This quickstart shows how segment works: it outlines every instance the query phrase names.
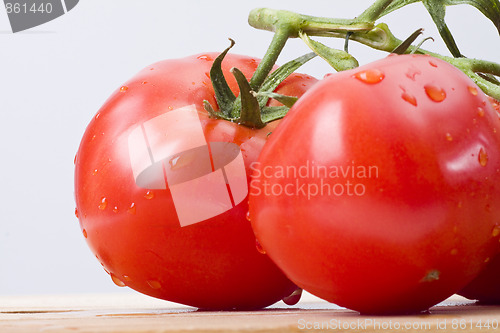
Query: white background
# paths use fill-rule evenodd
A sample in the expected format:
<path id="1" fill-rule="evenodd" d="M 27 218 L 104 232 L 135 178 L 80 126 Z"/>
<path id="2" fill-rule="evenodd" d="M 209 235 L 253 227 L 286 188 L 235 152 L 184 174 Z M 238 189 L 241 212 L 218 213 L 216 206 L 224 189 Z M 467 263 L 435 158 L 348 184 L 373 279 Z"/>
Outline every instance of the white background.
<path id="1" fill-rule="evenodd" d="M 87 124 L 112 91 L 142 68 L 155 61 L 209 51 L 222 51 L 228 44 L 227 37 L 237 40 L 233 52 L 262 57 L 272 36 L 270 32 L 258 31 L 247 25 L 247 15 L 253 7 L 268 7 L 291 10 L 312 15 L 351 18 L 362 12 L 372 2 L 365 0 L 254 1 L 250 2 L 225 1 L 103 0 L 81 0 L 79 4 L 67 14 L 53 21 L 25 32 L 12 34 L 5 10 L 0 6 L 0 282 L 0 295 L 123 292 L 127 290 L 115 286 L 87 247 L 74 214 L 73 177 L 73 159 Z M 500 38 L 493 25 L 474 8 L 463 5 L 449 8 L 447 20 L 463 53 L 468 56 L 500 61 Z M 448 54 L 422 4 L 415 4 L 379 20 L 387 23 L 401 40 L 423 26 L 426 36 L 436 36 L 436 42 L 427 42 L 423 48 Z M 300 40 L 290 40 L 279 63 L 309 52 Z M 361 63 L 380 58 L 383 54 L 353 43 L 350 49 Z M 330 69 L 319 59 L 315 59 L 301 70 L 321 78 Z M 342 47 L 343 41 L 327 41 L 331 46 Z"/>

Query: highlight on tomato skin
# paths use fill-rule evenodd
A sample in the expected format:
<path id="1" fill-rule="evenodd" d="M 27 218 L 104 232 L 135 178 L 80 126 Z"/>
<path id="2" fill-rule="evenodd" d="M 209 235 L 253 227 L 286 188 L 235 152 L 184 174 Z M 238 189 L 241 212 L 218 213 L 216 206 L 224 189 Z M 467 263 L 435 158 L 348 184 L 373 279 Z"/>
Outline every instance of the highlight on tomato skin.
<path id="1" fill-rule="evenodd" d="M 76 212 L 85 240 L 97 259 L 117 286 L 126 286 L 147 295 L 204 309 L 226 310 L 263 308 L 292 295 L 297 288 L 270 259 L 256 248 L 255 237 L 247 219 L 248 203 L 246 195 L 250 173 L 249 165 L 256 160 L 271 131 L 278 125 L 278 120 L 259 130 L 210 117 L 204 107 L 205 100 L 216 108 L 215 94 L 210 79 L 210 70 L 217 53 L 205 53 L 184 58 L 160 61 L 143 69 L 114 92 L 90 122 L 83 136 L 75 161 L 75 186 Z M 230 72 L 231 67 L 237 67 L 249 78 L 258 66 L 259 58 L 228 54 L 221 65 L 229 86 L 236 95 L 239 87 Z M 276 91 L 300 96 L 318 80 L 307 75 L 292 74 Z"/>
<path id="2" fill-rule="evenodd" d="M 310 89 L 293 107 L 270 137 L 253 169 L 253 177 L 250 187 L 250 218 L 256 236 L 265 251 L 297 286 L 332 303 L 366 314 L 416 313 L 424 311 L 462 289 L 480 273 L 499 250 L 500 207 L 496 204 L 500 199 L 500 120 L 487 97 L 474 82 L 456 68 L 441 60 L 425 55 L 394 55 L 358 68 L 329 76 Z"/>

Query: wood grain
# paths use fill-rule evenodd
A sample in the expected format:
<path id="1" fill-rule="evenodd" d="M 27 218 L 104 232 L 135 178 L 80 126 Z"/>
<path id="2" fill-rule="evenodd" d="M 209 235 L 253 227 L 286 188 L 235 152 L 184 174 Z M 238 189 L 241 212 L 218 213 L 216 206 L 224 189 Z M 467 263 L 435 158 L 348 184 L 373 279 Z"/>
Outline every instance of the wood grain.
<path id="1" fill-rule="evenodd" d="M 345 332 L 482 332 L 500 332 L 500 306 L 483 306 L 456 296 L 432 308 L 428 313 L 411 316 L 380 316 L 376 317 L 362 316 L 357 313 L 320 300 L 308 294 L 297 305 L 290 307 L 280 303 L 266 309 L 258 311 L 215 312 L 204 311 L 147 297 L 138 293 L 108 295 L 65 295 L 0 297 L 0 333 L 37 332 L 60 333 L 65 332 L 88 333 L 130 333 L 225 332 Z"/>

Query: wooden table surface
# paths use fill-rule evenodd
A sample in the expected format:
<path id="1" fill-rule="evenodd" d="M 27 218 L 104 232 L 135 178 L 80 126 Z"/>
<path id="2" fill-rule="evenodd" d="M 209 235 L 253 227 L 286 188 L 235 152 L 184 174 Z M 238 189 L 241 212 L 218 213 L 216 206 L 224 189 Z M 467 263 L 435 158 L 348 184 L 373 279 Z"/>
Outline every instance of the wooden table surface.
<path id="1" fill-rule="evenodd" d="M 458 296 L 454 296 L 434 307 L 426 314 L 393 317 L 389 316 L 362 316 L 357 313 L 320 300 L 307 293 L 297 305 L 290 307 L 280 302 L 266 309 L 257 311 L 217 312 L 201 311 L 188 307 L 155 299 L 136 293 L 126 293 L 107 295 L 65 295 L 0 297 L 0 333 L 21 332 L 48 332 L 52 333 L 71 332 L 105 333 L 116 332 L 140 333 L 203 332 L 326 332 L 469 332 L 500 332 L 500 306 L 487 306 L 479 305 Z"/>

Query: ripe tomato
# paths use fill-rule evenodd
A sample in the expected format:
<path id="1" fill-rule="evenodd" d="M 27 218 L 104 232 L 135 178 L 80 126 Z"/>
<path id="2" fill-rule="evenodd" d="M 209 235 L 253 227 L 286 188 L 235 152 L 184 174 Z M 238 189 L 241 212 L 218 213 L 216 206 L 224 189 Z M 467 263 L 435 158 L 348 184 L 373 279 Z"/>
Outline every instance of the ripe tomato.
<path id="1" fill-rule="evenodd" d="M 291 294 L 296 288 L 271 261 L 268 257 L 258 252 L 254 235 L 247 219 L 249 165 L 256 160 L 270 132 L 275 128 L 276 121 L 259 130 L 252 129 L 230 122 L 209 118 L 203 107 L 204 99 L 216 106 L 214 91 L 208 74 L 216 54 L 206 53 L 181 59 L 160 61 L 144 69 L 113 93 L 92 120 L 85 132 L 75 160 L 75 193 L 78 217 L 83 233 L 90 248 L 117 285 L 126 286 L 148 295 L 201 308 L 220 309 L 248 309 L 265 307 Z M 249 78 L 260 61 L 247 56 L 227 55 L 223 63 L 223 71 L 232 90 L 237 92 L 237 84 L 229 70 L 236 66 Z M 299 96 L 316 81 L 313 77 L 293 75 L 280 86 Z"/>
<path id="2" fill-rule="evenodd" d="M 485 265 L 485 261 L 499 251 L 500 205 L 500 121 L 485 96 L 474 83 L 456 68 L 440 60 L 421 55 L 393 55 L 354 70 L 338 73 L 324 79 L 301 97 L 270 137 L 257 163 L 252 166 L 254 177 L 250 185 L 250 217 L 257 239 L 270 257 L 299 287 L 331 302 L 364 313 L 376 314 L 418 312 L 426 309 L 458 291 L 474 278 Z"/>
<path id="3" fill-rule="evenodd" d="M 500 254 L 492 259 L 489 259 L 486 267 L 475 279 L 459 292 L 459 294 L 470 299 L 474 299 L 484 303 L 500 304 Z M 500 112 L 500 106 L 499 102 L 492 98 L 489 98 L 494 109 L 498 112 Z M 496 232 L 500 233 L 500 228 Z"/>

